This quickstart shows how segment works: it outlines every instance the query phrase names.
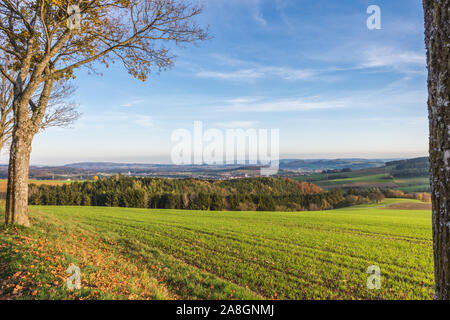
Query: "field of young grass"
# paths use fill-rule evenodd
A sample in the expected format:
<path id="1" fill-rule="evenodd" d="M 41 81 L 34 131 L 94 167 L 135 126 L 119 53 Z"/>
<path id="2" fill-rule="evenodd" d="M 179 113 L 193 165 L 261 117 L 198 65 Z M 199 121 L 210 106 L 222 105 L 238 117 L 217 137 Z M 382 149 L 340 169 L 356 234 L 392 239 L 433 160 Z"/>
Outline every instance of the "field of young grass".
<path id="1" fill-rule="evenodd" d="M 416 177 L 412 178 L 409 178 L 395 179 L 395 183 L 399 186 L 399 189 L 405 192 L 411 193 L 416 192 L 430 192 L 430 181 L 428 177 Z"/>
<path id="2" fill-rule="evenodd" d="M 312 174 L 294 177 L 295 180 L 312 182 L 313 183 L 320 186 L 339 185 L 358 183 L 374 184 L 379 183 L 385 183 L 392 182 L 392 179 L 386 179 L 389 177 L 389 173 L 384 172 L 384 170 L 380 168 L 374 168 L 372 169 L 368 169 L 350 172 L 336 173 L 331 173 L 327 174 L 323 173 L 314 173 Z"/>
<path id="3" fill-rule="evenodd" d="M 318 173 L 307 175 L 294 177 L 295 180 L 302 181 L 307 181 L 312 183 L 325 189 L 357 187 L 375 187 L 397 189 L 407 193 L 422 192 L 430 192 L 429 177 L 394 178 L 392 178 L 389 173 L 384 172 L 384 168 L 373 168 L 364 170 L 345 173 L 334 173 L 328 174 Z"/>
<path id="4" fill-rule="evenodd" d="M 433 292 L 433 277 L 431 212 L 427 210 L 390 210 L 388 205 L 409 200 L 387 199 L 381 204 L 318 212 L 227 212 L 91 207 L 31 207 L 32 228 L 7 228 L 0 223 L 0 298 L 51 299 L 272 299 L 431 299 Z M 69 292 L 65 287 L 66 269 L 72 263 L 80 267 L 82 274 L 82 291 Z M 381 268 L 381 289 L 369 290 L 366 285 L 368 275 L 365 270 L 373 264 Z"/>
<path id="5" fill-rule="evenodd" d="M 393 182 L 392 179 L 387 179 L 388 174 L 376 174 L 374 175 L 370 175 L 354 176 L 346 178 L 342 178 L 325 180 L 317 181 L 316 185 L 325 187 L 333 185 L 334 186 L 342 185 L 342 186 L 346 185 L 362 183 L 370 185 L 380 184 L 384 184 L 388 183 Z"/>

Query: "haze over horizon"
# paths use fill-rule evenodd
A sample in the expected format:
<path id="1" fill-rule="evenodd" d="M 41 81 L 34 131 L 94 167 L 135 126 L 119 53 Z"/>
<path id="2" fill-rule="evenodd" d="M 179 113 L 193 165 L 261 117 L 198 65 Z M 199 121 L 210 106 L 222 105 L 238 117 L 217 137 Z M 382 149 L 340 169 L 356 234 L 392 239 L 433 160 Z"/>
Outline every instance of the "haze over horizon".
<path id="1" fill-rule="evenodd" d="M 421 157 L 426 157 L 429 155 L 425 153 L 392 153 L 344 154 L 340 153 L 334 154 L 320 154 L 288 154 L 280 156 L 280 160 L 294 159 L 301 160 L 334 160 L 339 159 L 343 160 L 348 159 L 383 160 L 406 159 Z M 56 161 L 43 162 L 39 163 L 31 163 L 30 166 L 62 166 L 77 163 L 107 163 L 130 164 L 173 164 L 170 157 L 136 158 L 129 160 L 128 156 L 122 159 L 120 158 L 97 158 L 79 159 L 63 161 L 65 159 L 60 159 Z M 8 161 L 1 161 L 0 165 L 7 165 Z"/>
<path id="2" fill-rule="evenodd" d="M 134 79 L 117 63 L 108 69 L 97 67 L 104 76 L 90 75 L 86 70 L 78 71 L 74 83 L 78 88 L 74 99 L 83 115 L 70 129 L 51 128 L 35 137 L 31 159 L 32 165 L 58 165 L 81 162 L 170 163 L 171 133 L 178 128 L 192 129 L 194 121 L 203 121 L 205 127 L 223 130 L 230 128 L 280 129 L 280 158 L 409 158 L 427 155 L 428 146 L 428 130 L 425 50 L 423 40 L 423 16 L 421 0 L 373 1 L 356 0 L 349 2 L 334 0 L 303 1 L 285 0 L 214 0 L 205 3 L 205 10 L 198 23 L 209 24 L 214 38 L 191 48 L 173 48 L 173 54 L 178 56 L 172 69 L 153 75 L 144 83 Z M 368 30 L 366 8 L 374 3 L 381 8 L 382 30 Z M 8 155 L 3 151 L 0 162 L 7 163 Z"/>

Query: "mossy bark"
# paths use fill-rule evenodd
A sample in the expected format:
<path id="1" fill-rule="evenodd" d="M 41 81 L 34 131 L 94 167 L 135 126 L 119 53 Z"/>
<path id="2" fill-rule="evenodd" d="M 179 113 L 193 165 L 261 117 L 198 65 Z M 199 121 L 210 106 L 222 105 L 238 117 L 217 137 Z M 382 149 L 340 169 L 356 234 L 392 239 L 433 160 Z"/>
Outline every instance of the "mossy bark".
<path id="1" fill-rule="evenodd" d="M 34 131 L 30 121 L 26 118 L 27 104 L 18 100 L 15 106 L 15 117 L 22 119 L 15 119 L 16 123 L 12 135 L 8 173 L 8 181 L 5 214 L 5 223 L 25 226 L 29 226 L 30 222 L 28 216 L 28 183 L 29 165 L 31 150 L 31 145 L 34 134 Z"/>
<path id="2" fill-rule="evenodd" d="M 450 183 L 449 179 L 450 171 L 450 142 L 449 138 L 450 124 L 449 96 L 450 92 L 450 74 L 449 70 L 450 60 L 450 44 L 449 40 L 450 34 L 449 12 L 450 8 L 450 0 L 423 0 L 423 4 L 425 16 L 425 39 L 427 51 L 428 77 L 428 89 L 429 95 L 428 102 L 430 139 L 429 140 L 430 165 L 432 200 L 432 211 L 433 237 L 436 289 L 436 299 L 450 300 Z"/>

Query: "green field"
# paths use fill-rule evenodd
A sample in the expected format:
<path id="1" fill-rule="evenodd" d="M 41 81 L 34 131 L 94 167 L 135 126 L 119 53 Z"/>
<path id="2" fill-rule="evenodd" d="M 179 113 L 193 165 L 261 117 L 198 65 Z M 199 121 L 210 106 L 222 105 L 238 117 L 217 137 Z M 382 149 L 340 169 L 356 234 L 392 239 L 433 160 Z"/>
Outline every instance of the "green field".
<path id="1" fill-rule="evenodd" d="M 432 299 L 433 278 L 431 212 L 423 210 L 388 210 L 388 204 L 414 200 L 386 199 L 382 204 L 316 212 L 221 212 L 93 207 L 31 207 L 33 228 L 7 228 L 0 224 L 0 297 L 51 299 L 117 299 L 329 299 Z M 78 265 L 82 272 L 82 291 L 69 292 L 64 288 L 65 271 L 71 262 Z M 366 285 L 368 275 L 365 270 L 371 265 L 378 265 L 381 269 L 381 290 L 369 290 Z"/>
<path id="2" fill-rule="evenodd" d="M 430 181 L 428 177 L 416 177 L 414 178 L 409 178 L 395 179 L 395 183 L 400 187 L 397 188 L 407 193 L 420 192 L 430 192 Z"/>
<path id="3" fill-rule="evenodd" d="M 340 178 L 334 179 L 331 177 L 328 179 L 317 181 L 316 185 L 323 186 L 337 185 L 352 184 L 362 183 L 373 184 L 394 182 L 390 179 L 387 179 L 388 174 L 370 174 L 368 175 L 354 175 L 347 178 Z"/>
<path id="4" fill-rule="evenodd" d="M 380 168 L 375 168 L 343 173 L 329 173 L 331 174 L 317 173 L 293 177 L 294 180 L 310 182 L 325 189 L 342 188 L 364 188 L 377 187 L 382 188 L 397 189 L 407 193 L 422 192 L 430 192 L 430 185 L 428 177 L 393 178 L 390 174 L 384 167 Z"/>

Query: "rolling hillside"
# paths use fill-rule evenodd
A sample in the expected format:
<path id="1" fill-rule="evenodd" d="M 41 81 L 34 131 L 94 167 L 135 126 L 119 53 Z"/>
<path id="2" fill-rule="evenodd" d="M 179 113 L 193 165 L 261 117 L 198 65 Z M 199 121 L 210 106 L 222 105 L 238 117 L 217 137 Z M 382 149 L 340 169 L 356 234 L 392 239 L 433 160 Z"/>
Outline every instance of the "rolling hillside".
<path id="1" fill-rule="evenodd" d="M 318 212 L 287 213 L 283 212 L 229 212 L 91 207 L 31 207 L 32 229 L 8 228 L 0 223 L 0 298 L 9 299 L 208 299 L 432 299 L 433 281 L 431 214 L 430 210 L 416 210 L 417 200 L 386 199 L 382 204 Z M 82 290 L 70 292 L 65 288 L 66 270 L 71 263 L 81 267 Z M 370 290 L 366 287 L 367 267 L 377 264 L 381 269 L 381 290 Z"/>
<path id="2" fill-rule="evenodd" d="M 319 173 L 294 177 L 295 180 L 312 182 L 316 185 L 326 189 L 341 188 L 363 188 L 374 187 L 396 189 L 409 193 L 418 192 L 430 192 L 428 168 L 428 158 L 424 157 L 412 159 L 387 162 L 385 166 L 354 171 L 346 172 L 337 172 Z"/>

